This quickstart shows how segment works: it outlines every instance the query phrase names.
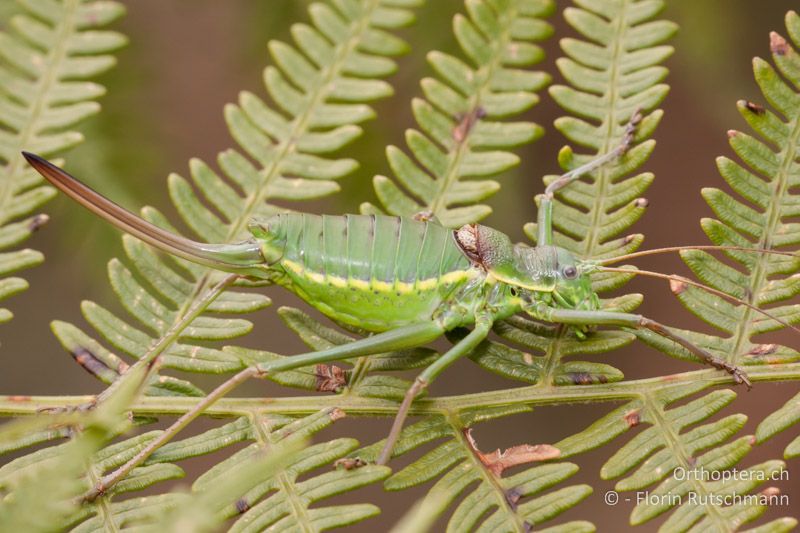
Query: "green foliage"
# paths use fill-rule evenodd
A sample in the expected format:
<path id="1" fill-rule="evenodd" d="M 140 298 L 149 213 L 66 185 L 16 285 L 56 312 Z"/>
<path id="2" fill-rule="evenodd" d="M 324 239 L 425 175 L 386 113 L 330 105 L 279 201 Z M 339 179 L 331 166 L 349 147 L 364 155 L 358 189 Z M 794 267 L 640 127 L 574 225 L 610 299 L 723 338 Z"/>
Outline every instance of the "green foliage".
<path id="1" fill-rule="evenodd" d="M 719 219 L 702 219 L 702 227 L 714 244 L 769 250 L 782 250 L 800 243 L 797 223 L 789 221 L 797 215 L 798 196 L 796 187 L 800 182 L 800 85 L 800 16 L 790 11 L 785 18 L 790 41 L 773 31 L 770 37 L 770 46 L 775 67 L 761 58 L 753 59 L 755 78 L 771 109 L 757 103 L 739 101 L 737 108 L 758 137 L 735 131 L 729 132 L 729 143 L 746 167 L 724 156 L 717 159 L 717 167 L 728 184 L 743 200 L 716 188 L 705 188 L 702 194 Z M 800 305 L 786 302 L 800 293 L 800 258 L 777 255 L 725 252 L 734 266 L 701 251 L 682 252 L 683 260 L 701 280 L 721 291 L 765 310 L 784 323 L 762 315 L 746 307 L 709 294 L 699 294 L 693 287 L 678 287 L 677 296 L 688 309 L 723 332 L 723 336 L 685 332 L 695 342 L 733 363 L 743 365 L 771 365 L 794 362 L 800 359 L 800 352 L 793 348 L 774 343 L 763 343 L 752 340 L 755 335 L 786 328 L 785 322 L 794 323 L 800 321 Z M 757 439 L 762 442 L 800 420 L 795 407 L 796 398 L 763 421 L 757 430 Z M 784 451 L 787 458 L 797 455 L 800 447 L 796 438 Z M 661 346 L 677 357 L 688 357 L 686 353 L 673 347 Z M 658 345 L 664 344 L 647 335 L 647 342 Z"/>
<path id="2" fill-rule="evenodd" d="M 741 414 L 734 414 L 702 424 L 734 400 L 737 394 L 729 390 L 717 390 L 678 406 L 672 405 L 708 386 L 700 383 L 692 385 L 672 386 L 668 384 L 641 390 L 636 399 L 610 412 L 583 431 L 556 444 L 565 456 L 569 456 L 599 446 L 640 425 L 646 426 L 609 458 L 599 472 L 604 479 L 622 478 L 614 485 L 617 491 L 648 491 L 653 496 L 637 503 L 631 515 L 631 524 L 641 524 L 680 505 L 663 525 L 665 531 L 686 531 L 693 527 L 702 530 L 722 530 L 754 520 L 768 508 L 754 499 L 722 510 L 712 498 L 735 494 L 744 496 L 775 476 L 786 466 L 782 461 L 770 461 L 744 469 L 746 474 L 716 480 L 704 479 L 698 472 L 714 472 L 734 467 L 752 449 L 754 442 L 751 436 L 733 437 L 744 427 L 747 417 Z M 694 493 L 699 504 L 690 503 L 689 493 Z"/>
<path id="3" fill-rule="evenodd" d="M 395 491 L 412 487 L 440 477 L 421 504 L 417 512 L 423 515 L 441 515 L 449 506 L 456 506 L 448 521 L 447 531 L 507 531 L 524 530 L 535 524 L 541 524 L 580 502 L 592 492 L 588 485 L 574 485 L 544 494 L 540 493 L 577 473 L 577 466 L 569 463 L 558 463 L 532 467 L 508 477 L 501 477 L 505 468 L 552 458 L 554 450 L 536 448 L 511 448 L 502 453 L 498 450 L 492 454 L 482 454 L 468 429 L 484 421 L 528 411 L 524 408 L 465 410 L 450 416 L 434 415 L 404 429 L 394 451 L 394 456 L 401 456 L 432 441 L 444 441 L 387 479 L 385 483 L 386 490 Z M 594 531 L 589 523 L 571 522 L 555 527 L 554 531 Z M 381 441 L 359 452 L 358 456 L 365 460 L 374 460 L 385 442 Z"/>
<path id="4" fill-rule="evenodd" d="M 439 354 L 426 347 L 364 357 L 347 366 L 321 364 L 265 376 L 272 384 L 328 394 L 271 398 L 225 398 L 210 404 L 203 388 L 185 378 L 193 373 L 230 374 L 259 363 L 292 357 L 270 351 L 219 344 L 246 334 L 253 325 L 241 316 L 271 304 L 253 284 L 158 253 L 129 236 L 123 238 L 126 257 L 109 262 L 110 283 L 128 317 L 91 301 L 80 308 L 103 342 L 74 325 L 56 320 L 53 330 L 78 364 L 110 386 L 88 406 L 85 397 L 0 397 L 0 415 L 43 414 L 0 427 L 0 453 L 16 455 L 0 468 L 0 530 L 100 530 L 199 531 L 325 530 L 369 519 L 381 511 L 361 492 L 345 502 L 334 497 L 366 487 L 397 491 L 428 484 L 427 493 L 395 530 L 423 532 L 447 520 L 447 531 L 594 531 L 594 523 L 578 519 L 548 523 L 592 494 L 590 485 L 566 483 L 577 472 L 579 455 L 617 440 L 599 474 L 622 492 L 649 490 L 656 497 L 636 504 L 629 520 L 638 525 L 665 514 L 662 531 L 732 531 L 757 519 L 767 508 L 763 501 L 693 504 L 687 497 L 771 494 L 764 483 L 787 468 L 781 460 L 739 466 L 754 447 L 798 422 L 799 394 L 761 422 L 754 436 L 741 434 L 747 417 L 722 411 L 737 399 L 733 390 L 708 388 L 731 380 L 713 369 L 632 381 L 593 357 L 629 344 L 638 336 L 671 356 L 692 359 L 684 350 L 654 335 L 599 329 L 580 339 L 570 328 L 516 317 L 495 325 L 495 335 L 469 355 L 480 367 L 524 384 L 520 387 L 414 401 L 411 413 L 421 417 L 403 430 L 394 452 L 396 471 L 372 464 L 385 442 L 360 448 L 356 439 L 327 435 L 325 429 L 346 415 L 394 415 L 411 381 L 397 373 L 428 366 Z M 274 64 L 263 72 L 270 103 L 248 92 L 224 110 L 237 147 L 220 153 L 215 167 L 192 159 L 189 180 L 173 173 L 168 180 L 170 196 L 186 227 L 201 241 L 234 242 L 245 237 L 248 220 L 282 211 L 288 202 L 316 199 L 340 190 L 336 180 L 356 170 L 358 162 L 341 153 L 375 114 L 369 103 L 393 94 L 385 78 L 396 68 L 391 56 L 406 52 L 406 44 L 390 32 L 412 23 L 417 0 L 333 0 L 309 5 L 310 24 L 292 25 L 293 44 L 269 43 Z M 382 206 L 362 205 L 363 211 L 409 215 L 427 209 L 449 226 L 478 221 L 491 211 L 481 203 L 500 187 L 488 178 L 518 163 L 510 148 L 532 141 L 543 132 L 534 122 L 506 121 L 533 106 L 550 76 L 526 69 L 543 59 L 536 42 L 549 36 L 552 28 L 540 19 L 555 7 L 550 0 L 465 0 L 466 15 L 455 15 L 452 32 L 467 61 L 435 51 L 427 56 L 438 77 L 422 79 L 423 94 L 411 106 L 419 128 L 406 133 L 409 154 L 390 146 L 386 154 L 396 180 L 378 176 L 372 181 Z M 565 56 L 556 61 L 566 84 L 550 87 L 550 95 L 569 115 L 556 120 L 556 128 L 583 153 L 564 147 L 558 159 L 565 172 L 617 147 L 635 110 L 644 113 L 631 149 L 622 158 L 558 192 L 554 209 L 555 242 L 583 258 L 609 258 L 637 250 L 643 235 L 622 236 L 645 211 L 643 196 L 654 175 L 640 171 L 655 147 L 652 137 L 664 113 L 657 108 L 667 93 L 665 61 L 676 25 L 657 18 L 665 3 L 660 0 L 576 0 L 563 14 L 579 37 L 560 40 Z M 800 136 L 800 16 L 787 14 L 788 41 L 775 34 L 770 39 L 775 66 L 755 59 L 756 79 L 773 110 L 743 102 L 738 108 L 759 136 L 731 133 L 731 144 L 745 166 L 721 157 L 718 164 L 723 177 L 745 201 L 713 188 L 702 192 L 720 220 L 702 220 L 713 243 L 778 250 L 798 245 L 796 198 Z M 724 332 L 723 336 L 683 331 L 684 336 L 733 363 L 746 364 L 752 381 L 800 379 L 797 350 L 750 340 L 757 334 L 783 328 L 780 322 L 688 286 L 672 285 L 689 309 Z M 790 322 L 800 320 L 798 306 L 787 302 L 799 292 L 797 257 L 727 252 L 731 265 L 704 252 L 684 251 L 683 259 L 702 281 Z M 487 453 L 484 423 L 520 419 L 535 406 L 623 401 L 583 430 L 552 445 L 523 443 Z M 352 342 L 356 337 L 285 306 L 276 313 L 312 351 Z M 32 131 L 57 149 L 69 140 L 72 119 Z M 229 419 L 176 441 L 174 437 L 197 414 Z M 722 471 L 735 467 L 750 475 L 714 480 L 678 477 L 675 472 Z M 605 292 L 623 286 L 631 274 L 605 273 L 593 277 L 594 290 Z M 632 293 L 602 300 L 605 309 L 633 311 L 643 296 Z M 214 465 L 184 486 L 173 484 L 201 457 Z M 183 417 L 165 430 L 132 429 L 166 415 Z M 789 531 L 797 520 L 782 517 L 757 527 L 758 531 Z M 161 213 L 146 207 L 142 216 L 160 226 L 175 229 Z M 105 1 L 82 5 L 99 9 L 104 23 L 118 7 Z M 22 5 L 39 19 L 49 1 L 26 0 Z M 91 63 L 102 50 L 97 42 L 74 59 Z M 784 450 L 786 460 L 800 455 L 800 436 Z M 110 50 L 113 34 L 87 32 Z M 32 191 L 45 191 L 15 162 Z M 536 224 L 527 224 L 524 231 L 535 240 Z M 459 330 L 447 334 L 452 342 L 464 337 Z"/>
<path id="5" fill-rule="evenodd" d="M 640 490 L 661 482 L 652 492 L 657 498 L 639 503 L 631 514 L 631 523 L 639 524 L 685 502 L 686 494 L 745 494 L 759 485 L 734 478 L 727 483 L 666 477 L 677 468 L 687 471 L 728 469 L 736 465 L 755 443 L 747 436 L 728 442 L 729 438 L 741 429 L 747 417 L 737 413 L 705 425 L 683 430 L 715 413 L 736 397 L 731 391 L 716 391 L 672 410 L 669 404 L 699 389 L 688 385 L 684 389 L 645 391 L 636 400 L 608 414 L 584 432 L 555 445 L 570 455 L 582 447 L 594 447 L 641 423 L 653 424 L 616 452 L 600 473 L 607 478 L 619 477 L 641 463 L 636 472 L 617 483 L 617 490 Z M 761 213 L 717 189 L 705 188 L 702 193 L 721 221 L 703 218 L 702 227 L 714 244 L 759 249 L 776 249 L 796 242 L 782 217 L 793 216 L 795 201 L 789 189 L 798 179 L 793 163 L 798 155 L 798 108 L 785 100 L 798 102 L 798 96 L 765 60 L 754 59 L 755 78 L 768 101 L 779 110 L 786 121 L 759 105 L 740 101 L 739 109 L 751 126 L 778 150 L 774 150 L 753 137 L 735 131 L 728 134 L 734 151 L 761 177 L 725 157 L 717 159 L 720 172 L 732 188 L 765 212 Z M 788 363 L 798 359 L 796 350 L 774 344 L 756 344 L 749 339 L 756 334 L 780 329 L 785 326 L 743 305 L 733 303 L 689 285 L 673 284 L 673 290 L 689 310 L 729 335 L 725 337 L 682 331 L 692 342 L 735 364 L 755 365 Z M 788 299 L 798 293 L 795 274 L 800 263 L 792 257 L 731 251 L 726 253 L 743 271 L 732 268 L 707 252 L 685 249 L 681 254 L 685 262 L 704 283 L 758 307 Z M 720 510 L 718 504 L 681 505 L 662 527 L 670 531 L 685 531 L 691 528 L 725 530 L 755 519 L 767 509 L 763 504 L 744 503 Z M 771 39 L 772 55 L 782 74 L 798 86 L 797 68 L 782 66 L 798 55 L 775 33 Z M 692 358 L 686 350 L 656 335 L 636 331 L 639 337 L 662 351 L 678 357 Z M 759 426 L 759 441 L 788 425 L 790 416 L 785 408 Z M 798 305 L 769 307 L 769 313 L 790 322 L 800 319 Z M 785 467 L 779 460 L 749 467 L 753 471 L 770 473 Z M 791 35 L 797 22 L 795 14 L 786 16 Z M 790 275 L 782 279 L 775 278 L 779 274 Z"/>
<path id="6" fill-rule="evenodd" d="M 479 179 L 500 173 L 519 163 L 519 158 L 507 150 L 530 142 L 541 136 L 543 130 L 533 122 L 503 122 L 498 119 L 516 116 L 538 102 L 536 92 L 549 83 L 549 74 L 522 69 L 543 60 L 543 51 L 535 43 L 552 35 L 552 27 L 539 19 L 554 11 L 552 0 L 475 0 L 466 2 L 468 17 L 457 14 L 452 23 L 456 39 L 471 65 L 456 57 L 436 51 L 428 53 L 427 59 L 440 78 L 425 78 L 420 82 L 426 99 L 414 98 L 411 109 L 422 131 L 406 130 L 406 141 L 414 159 L 395 146 L 387 147 L 387 158 L 399 184 L 384 176 L 375 176 L 373 183 L 384 210 L 390 214 L 410 216 L 423 211 L 433 213 L 444 226 L 457 227 L 483 219 L 492 212 L 489 206 L 477 203 L 494 194 L 501 187 L 495 180 Z M 375 206 L 363 204 L 362 213 L 380 213 Z"/>
<path id="7" fill-rule="evenodd" d="M 135 379 L 131 379 L 112 394 L 104 404 L 90 411 L 44 414 L 30 420 L 15 421 L 0 428 L 0 448 L 4 452 L 35 444 L 28 439 L 28 435 L 41 435 L 44 427 L 57 428 L 49 438 L 69 435 L 71 440 L 62 444 L 41 449 L 15 459 L 0 467 L 0 531 L 53 531 L 77 523 L 93 512 L 100 511 L 78 503 L 84 492 L 96 482 L 95 467 L 127 459 L 118 455 L 121 446 L 116 444 L 103 448 L 115 437 L 131 428 L 125 412 L 138 397 L 139 389 Z M 114 489 L 120 492 L 136 480 L 134 476 Z M 141 377 L 141 372 L 133 372 L 132 378 Z M 59 434 L 62 428 L 68 432 Z"/>
<path id="8" fill-rule="evenodd" d="M 354 439 L 343 438 L 303 447 L 301 442 L 345 415 L 339 409 L 328 409 L 301 419 L 255 413 L 194 437 L 166 445 L 149 459 L 152 466 L 214 452 L 243 441 L 252 443 L 235 452 L 202 475 L 192 485 L 193 497 L 184 499 L 175 509 L 156 524 L 155 530 L 214 530 L 224 521 L 234 519 L 230 531 L 261 531 L 269 527 L 320 531 L 356 522 L 378 513 L 379 509 L 372 504 L 319 505 L 320 501 L 380 480 L 389 474 L 389 468 L 373 466 L 352 470 L 342 468 L 329 471 L 329 465 L 358 446 Z"/>
<path id="9" fill-rule="evenodd" d="M 800 181 L 800 169 L 797 165 L 800 149 L 800 60 L 792 44 L 776 33 L 771 34 L 771 51 L 777 70 L 764 59 L 753 59 L 755 78 L 766 100 L 776 112 L 757 103 L 739 101 L 738 109 L 758 137 L 731 130 L 728 135 L 730 145 L 746 167 L 724 156 L 717 159 L 718 170 L 730 187 L 743 198 L 739 199 L 717 188 L 704 188 L 702 194 L 719 219 L 705 218 L 700 223 L 713 244 L 764 250 L 783 250 L 800 242 L 797 224 L 789 221 L 797 212 L 798 194 L 794 189 Z M 734 266 L 700 250 L 685 250 L 680 254 L 687 265 L 702 281 L 718 290 L 768 311 L 772 316 L 789 323 L 800 321 L 800 306 L 785 302 L 800 292 L 800 279 L 796 274 L 800 266 L 800 258 L 733 251 L 725 253 Z M 754 342 L 751 338 L 762 333 L 785 329 L 785 324 L 751 309 L 689 286 L 674 285 L 673 290 L 686 308 L 722 332 L 722 336 L 684 332 L 694 342 L 734 364 L 751 365 L 787 363 L 800 359 L 800 352 L 790 347 Z M 796 46 L 800 46 L 798 16 L 792 12 L 787 17 L 787 26 Z M 665 344 L 649 335 L 643 335 L 647 341 L 680 357 L 689 357 L 686 352 Z"/>
<path id="10" fill-rule="evenodd" d="M 579 2 L 580 8 L 567 8 L 563 14 L 570 25 L 589 40 L 563 39 L 560 44 L 567 57 L 557 59 L 557 66 L 571 86 L 556 85 L 550 88 L 551 95 L 565 109 L 575 115 L 558 118 L 554 124 L 569 140 L 590 150 L 587 154 L 577 154 L 569 147 L 562 148 L 558 161 L 566 172 L 614 149 L 622 140 L 625 127 L 637 109 L 645 115 L 636 134 L 634 145 L 617 163 L 604 166 L 591 173 L 587 181 L 578 181 L 556 193 L 553 210 L 554 242 L 583 258 L 605 258 L 632 252 L 642 243 L 643 236 L 635 234 L 617 238 L 644 213 L 646 202 L 641 196 L 655 177 L 647 172 L 631 175 L 645 163 L 654 149 L 655 141 L 647 139 L 654 131 L 663 114 L 655 108 L 667 94 L 668 86 L 659 83 L 668 73 L 659 63 L 672 54 L 672 48 L 663 44 L 677 29 L 672 22 L 654 19 L 664 6 L 663 2 L 654 0 L 640 1 L 594 1 Z M 472 356 L 485 368 L 514 379 L 543 384 L 600 383 L 622 380 L 622 373 L 605 364 L 562 360 L 570 355 L 605 352 L 632 342 L 633 335 L 620 331 L 596 332 L 585 343 L 576 338 L 569 328 L 539 324 L 517 318 L 495 328 L 501 336 L 524 347 L 526 352 L 488 341 Z M 630 275 L 617 273 L 598 273 L 593 276 L 593 288 L 600 293 L 623 285 Z M 633 294 L 603 301 L 603 308 L 630 312 L 639 305 L 642 296 Z M 535 241 L 536 223 L 525 225 L 525 233 Z M 551 183 L 558 176 L 546 176 L 545 184 Z M 533 358 L 528 349 L 543 356 Z"/>
<path id="11" fill-rule="evenodd" d="M 125 37 L 119 33 L 101 29 L 123 15 L 125 9 L 117 2 L 86 0 L 19 0 L 19 13 L 13 16 L 6 31 L 0 33 L 0 206 L 0 277 L 40 264 L 44 258 L 40 252 L 29 249 L 13 250 L 48 220 L 46 215 L 30 215 L 56 193 L 53 188 L 42 185 L 42 178 L 26 164 L 19 152 L 29 150 L 48 156 L 61 152 L 81 142 L 84 138 L 75 128 L 76 124 L 99 111 L 100 107 L 94 100 L 104 93 L 104 88 L 90 80 L 109 69 L 116 63 L 111 53 L 126 43 Z M 0 300 L 27 289 L 27 280 L 17 277 L 0 278 Z M 0 322 L 8 321 L 14 316 L 8 309 L 0 309 Z"/>
<path id="12" fill-rule="evenodd" d="M 756 432 L 756 437 L 760 444 L 773 436 L 800 421 L 800 409 L 798 409 L 798 403 L 800 403 L 800 393 L 786 402 L 782 407 L 765 418 L 759 425 Z M 798 436 L 787 446 L 784 452 L 784 457 L 788 459 L 796 457 L 800 454 L 800 436 Z"/>
<path id="13" fill-rule="evenodd" d="M 392 87 L 379 78 L 392 73 L 396 65 L 389 57 L 406 51 L 406 45 L 386 31 L 411 23 L 414 15 L 403 5 L 412 6 L 417 2 L 359 2 L 347 1 L 312 4 L 308 13 L 314 25 L 298 24 L 291 29 L 296 46 L 274 41 L 268 46 L 277 66 L 266 67 L 263 78 L 274 108 L 252 93 L 242 92 L 238 105 L 230 104 L 225 108 L 225 120 L 242 151 L 230 149 L 221 153 L 217 160 L 222 176 L 201 160 L 190 161 L 191 181 L 173 173 L 168 180 L 170 195 L 185 224 L 204 242 L 233 242 L 244 238 L 248 222 L 254 217 L 267 216 L 283 210 L 272 201 L 303 201 L 330 194 L 339 189 L 335 181 L 356 169 L 356 161 L 327 155 L 347 145 L 363 132 L 358 124 L 375 116 L 371 107 L 364 103 L 391 95 Z M 242 318 L 211 316 L 217 314 L 234 315 L 256 311 L 270 304 L 268 297 L 251 291 L 223 290 L 219 295 L 209 296 L 224 278 L 224 274 L 173 258 L 164 258 L 133 238 L 123 238 L 128 262 L 113 259 L 109 264 L 109 279 L 131 319 L 125 319 L 93 302 L 84 302 L 81 309 L 87 321 L 118 350 L 145 363 L 159 357 L 164 367 L 193 372 L 218 373 L 234 371 L 244 366 L 238 357 L 209 346 L 205 341 L 230 339 L 249 332 L 253 324 Z M 70 323 L 54 322 L 53 329 L 66 349 L 98 361 L 102 373 L 92 372 L 108 383 L 127 363 Z M 155 378 L 150 391 L 196 395 L 203 393 L 184 381 Z M 174 229 L 159 212 L 146 207 L 141 215 L 158 225 Z M 190 316 L 200 305 L 198 316 Z"/>

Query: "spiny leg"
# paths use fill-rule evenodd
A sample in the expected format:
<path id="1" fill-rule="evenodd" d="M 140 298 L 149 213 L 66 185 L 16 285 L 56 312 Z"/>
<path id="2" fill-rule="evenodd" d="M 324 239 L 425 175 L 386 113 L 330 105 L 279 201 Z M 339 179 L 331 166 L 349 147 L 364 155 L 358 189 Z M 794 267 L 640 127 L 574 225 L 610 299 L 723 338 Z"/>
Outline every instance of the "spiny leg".
<path id="1" fill-rule="evenodd" d="M 537 246 L 552 245 L 552 205 L 555 192 L 583 176 L 613 161 L 627 152 L 633 144 L 633 138 L 637 128 L 643 117 L 641 110 L 636 109 L 625 129 L 625 134 L 620 144 L 613 150 L 593 160 L 562 175 L 547 186 L 541 198 L 537 221 L 538 233 Z"/>
<path id="2" fill-rule="evenodd" d="M 744 383 L 750 389 L 751 383 L 743 369 L 720 358 L 699 347 L 685 338 L 673 332 L 665 326 L 655 321 L 640 315 L 608 311 L 589 311 L 553 308 L 547 308 L 540 316 L 545 319 L 552 322 L 575 325 L 612 325 L 628 327 L 639 329 L 647 329 L 682 346 L 695 355 L 702 361 L 716 368 L 730 373 L 738 384 Z"/>
<path id="3" fill-rule="evenodd" d="M 385 444 L 377 461 L 378 465 L 385 465 L 391 457 L 392 451 L 398 439 L 411 405 L 420 392 L 427 388 L 439 374 L 456 361 L 465 355 L 469 354 L 479 343 L 485 339 L 491 329 L 492 321 L 487 317 L 479 317 L 472 332 L 460 341 L 428 367 L 417 377 L 407 392 L 395 418 Z"/>
<path id="4" fill-rule="evenodd" d="M 436 322 L 422 322 L 401 327 L 329 349 L 317 351 L 259 364 L 242 370 L 218 386 L 179 418 L 130 460 L 100 480 L 85 496 L 86 501 L 92 501 L 105 492 L 138 466 L 214 403 L 248 379 L 276 373 L 327 361 L 354 358 L 389 351 L 415 347 L 431 342 L 443 334 L 444 328 Z"/>

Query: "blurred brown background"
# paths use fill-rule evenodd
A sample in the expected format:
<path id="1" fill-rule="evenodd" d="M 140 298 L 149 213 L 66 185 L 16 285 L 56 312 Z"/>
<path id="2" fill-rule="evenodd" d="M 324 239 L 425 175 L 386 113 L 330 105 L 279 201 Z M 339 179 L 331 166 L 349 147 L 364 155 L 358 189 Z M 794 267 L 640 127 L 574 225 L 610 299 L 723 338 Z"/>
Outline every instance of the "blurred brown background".
<path id="1" fill-rule="evenodd" d="M 170 171 L 188 175 L 187 159 L 196 156 L 213 163 L 217 152 L 234 145 L 223 122 L 222 107 L 244 89 L 263 95 L 260 73 L 269 60 L 265 45 L 269 39 L 289 40 L 288 27 L 294 21 L 307 21 L 305 1 L 280 0 L 192 1 L 139 0 L 127 2 L 128 14 L 117 26 L 132 42 L 119 55 L 119 66 L 101 81 L 110 89 L 101 102 L 105 111 L 84 126 L 87 141 L 67 155 L 68 167 L 95 187 L 133 210 L 147 203 L 174 215 L 166 195 L 165 178 Z M 681 25 L 669 65 L 672 90 L 663 107 L 667 113 L 656 135 L 658 149 L 645 167 L 659 177 L 648 192 L 649 212 L 633 229 L 647 236 L 645 247 L 708 243 L 697 221 L 712 214 L 698 192 L 702 186 L 726 187 L 713 162 L 716 155 L 730 155 L 725 130 L 747 128 L 733 105 L 739 97 L 764 102 L 752 78 L 750 57 L 768 55 L 768 31 L 784 32 L 783 14 L 798 6 L 796 0 L 677 0 L 670 3 L 663 16 Z M 119 310 L 106 278 L 105 262 L 122 251 L 116 232 L 61 196 L 46 207 L 53 221 L 28 244 L 47 253 L 46 265 L 25 273 L 33 288 L 8 303 L 17 318 L 0 329 L 0 390 L 5 394 L 82 394 L 100 391 L 100 384 L 76 366 L 48 330 L 52 318 L 86 325 L 79 313 L 80 300 L 92 299 Z M 397 94 L 377 105 L 379 120 L 364 124 L 368 134 L 344 151 L 361 162 L 361 169 L 341 182 L 344 192 L 323 202 L 309 204 L 305 210 L 330 213 L 355 212 L 363 199 L 373 199 L 371 176 L 388 171 L 383 152 L 387 144 L 403 145 L 402 132 L 413 125 L 409 99 L 420 94 L 418 79 L 433 74 L 424 61 L 424 52 L 433 49 L 455 52 L 450 26 L 453 13 L 464 10 L 461 0 L 431 0 L 418 11 L 418 24 L 402 32 L 415 52 L 401 59 L 399 71 L 391 80 Z M 518 151 L 524 164 L 500 177 L 504 189 L 490 201 L 497 211 L 486 222 L 522 240 L 521 223 L 535 218 L 532 196 L 542 190 L 541 175 L 557 172 L 556 153 L 565 141 L 551 124 L 562 113 L 543 91 L 542 102 L 526 115 L 548 129 L 545 138 Z M 531 414 L 478 427 L 476 435 L 484 451 L 521 443 L 553 442 L 586 426 L 611 405 L 543 408 Z M 631 503 L 608 508 L 601 497 L 614 483 L 598 480 L 599 467 L 627 437 L 576 459 L 583 469 L 571 482 L 593 484 L 596 492 L 558 520 L 589 518 L 603 531 L 618 530 L 627 524 Z M 676 326 L 708 329 L 679 305 L 664 282 L 636 280 L 627 287 L 647 295 L 640 312 Z M 631 347 L 596 358 L 621 368 L 628 377 L 654 376 L 690 368 L 637 343 Z M 741 388 L 734 408 L 752 416 L 742 435 L 755 430 L 755 423 L 797 391 L 797 384 L 758 384 L 750 393 Z M 433 395 L 502 388 L 513 384 L 482 372 L 469 362 L 461 362 L 434 385 Z M 303 347 L 274 317 L 274 307 L 253 317 L 257 330 L 239 343 L 291 354 Z M 385 510 L 382 518 L 352 528 L 361 531 L 381 530 L 396 521 L 425 488 L 397 493 L 353 493 L 360 501 L 375 501 Z M 388 420 L 345 419 L 324 435 L 355 435 L 365 444 L 384 436 Z M 743 466 L 778 457 L 796 429 L 751 452 Z M 639 265 L 665 272 L 687 272 L 679 259 L 664 255 Z M 778 484 L 796 506 L 800 503 L 800 471 L 795 460 L 789 481 Z M 264 383 L 250 383 L 236 394 L 255 396 L 286 393 Z M 545 44 L 548 56 L 541 68 L 555 74 L 554 61 L 560 54 L 555 37 Z M 299 305 L 296 299 L 276 289 L 268 292 L 277 305 Z M 572 34 L 558 12 L 551 20 L 559 38 Z M 196 471 L 216 458 L 190 461 L 186 468 Z M 788 509 L 774 509 L 768 516 L 784 516 Z M 797 338 L 785 336 L 780 341 L 797 346 Z M 652 531 L 662 519 L 639 529 Z"/>

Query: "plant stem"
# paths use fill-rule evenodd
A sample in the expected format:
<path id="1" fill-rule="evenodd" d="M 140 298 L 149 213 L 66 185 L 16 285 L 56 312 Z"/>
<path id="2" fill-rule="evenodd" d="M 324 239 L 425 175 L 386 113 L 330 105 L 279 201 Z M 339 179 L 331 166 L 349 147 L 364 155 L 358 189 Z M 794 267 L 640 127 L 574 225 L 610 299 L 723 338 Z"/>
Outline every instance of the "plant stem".
<path id="1" fill-rule="evenodd" d="M 141 378 L 140 388 L 144 389 L 150 378 L 158 369 L 158 358 L 172 343 L 176 341 L 185 328 L 206 309 L 208 305 L 222 293 L 229 286 L 241 276 L 237 274 L 230 274 L 221 280 L 207 291 L 181 316 L 172 325 L 145 354 L 122 375 L 99 395 L 91 400 L 89 404 L 98 404 L 109 398 L 121 385 L 128 376 L 134 376 L 138 367 L 146 366 L 146 371 Z"/>
<path id="2" fill-rule="evenodd" d="M 549 405 L 603 401 L 620 401 L 639 397 L 647 391 L 677 387 L 704 381 L 709 386 L 732 384 L 732 378 L 725 373 L 710 368 L 666 376 L 598 385 L 542 386 L 537 385 L 470 394 L 419 399 L 411 406 L 410 413 L 417 415 L 444 413 L 467 409 L 520 405 Z M 316 396 L 273 398 L 222 398 L 210 405 L 210 396 L 201 399 L 184 397 L 145 397 L 138 399 L 130 409 L 136 415 L 183 415 L 203 409 L 202 415 L 236 417 L 256 412 L 292 415 L 308 415 L 327 407 L 339 407 L 350 415 L 395 416 L 398 403 L 388 400 L 347 395 L 343 396 Z M 46 409 L 84 405 L 93 396 L 0 396 L 0 416 L 34 415 Z M 747 367 L 748 375 L 753 382 L 786 381 L 800 380 L 800 362 L 773 367 L 768 365 Z"/>

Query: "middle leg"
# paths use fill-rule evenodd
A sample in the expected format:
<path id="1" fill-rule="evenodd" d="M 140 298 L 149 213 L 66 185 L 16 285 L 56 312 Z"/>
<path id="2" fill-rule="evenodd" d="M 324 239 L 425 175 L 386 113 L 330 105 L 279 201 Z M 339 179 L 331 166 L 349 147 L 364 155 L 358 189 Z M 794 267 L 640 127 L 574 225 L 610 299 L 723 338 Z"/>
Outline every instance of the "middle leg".
<path id="1" fill-rule="evenodd" d="M 386 464 L 391 457 L 392 450 L 398 439 L 409 410 L 414 400 L 441 372 L 465 355 L 469 354 L 479 343 L 485 339 L 491 328 L 492 323 L 490 317 L 480 317 L 476 322 L 475 328 L 467 336 L 457 343 L 448 351 L 424 370 L 415 380 L 407 392 L 395 418 L 385 444 L 376 463 L 382 465 Z"/>

